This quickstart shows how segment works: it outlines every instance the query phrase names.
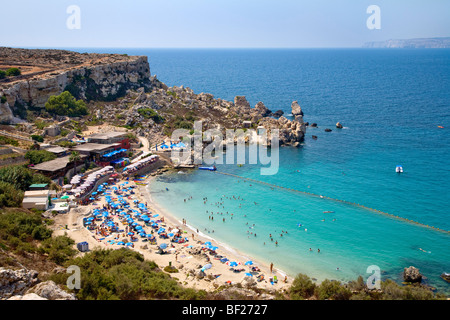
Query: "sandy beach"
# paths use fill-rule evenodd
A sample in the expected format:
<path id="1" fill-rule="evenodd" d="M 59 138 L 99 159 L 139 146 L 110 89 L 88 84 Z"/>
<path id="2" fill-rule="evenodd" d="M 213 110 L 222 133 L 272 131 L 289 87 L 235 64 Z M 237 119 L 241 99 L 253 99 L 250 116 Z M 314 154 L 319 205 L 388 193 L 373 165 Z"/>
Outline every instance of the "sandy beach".
<path id="1" fill-rule="evenodd" d="M 244 286 L 251 285 L 268 290 L 279 290 L 288 288 L 292 282 L 291 278 L 287 277 L 273 266 L 272 271 L 269 266 L 258 262 L 234 249 L 230 249 L 211 238 L 198 233 L 196 229 L 184 224 L 171 214 L 158 207 L 153 201 L 145 185 L 136 185 L 134 181 L 128 180 L 127 188 L 134 184 L 134 194 L 130 198 L 146 205 L 151 217 L 157 216 L 161 220 L 160 226 L 170 231 L 176 229 L 189 241 L 182 243 L 172 242 L 168 239 L 159 239 L 155 232 L 157 244 L 151 244 L 140 239 L 133 243 L 133 247 L 127 247 L 142 254 L 146 260 L 153 261 L 162 269 L 170 264 L 178 269 L 178 273 L 171 273 L 174 277 L 178 278 L 181 284 L 187 287 L 212 291 L 223 285 L 240 283 Z M 97 234 L 96 230 L 89 230 L 83 226 L 83 218 L 91 217 L 94 209 L 100 209 L 107 206 L 105 196 L 100 196 L 97 200 L 87 205 L 71 209 L 67 214 L 59 214 L 55 217 L 54 236 L 66 234 L 77 243 L 85 241 L 89 243 L 89 249 L 118 249 L 124 246 L 114 243 L 123 240 L 130 242 L 127 232 L 114 232 L 106 236 Z M 113 214 L 112 218 L 121 230 L 131 231 L 122 222 L 119 216 Z M 158 254 L 160 243 L 165 243 L 169 246 L 164 250 L 167 254 Z M 205 248 L 205 242 L 211 242 L 211 246 L 220 247 L 211 254 L 211 250 Z M 204 266 L 211 264 L 211 268 L 205 270 L 201 277 L 198 276 Z M 115 186 L 125 185 L 126 180 L 116 181 Z M 151 182 L 152 177 L 147 177 L 145 181 L 146 185 Z M 238 266 L 232 267 L 226 263 L 236 262 Z M 252 265 L 244 264 L 248 261 L 253 261 Z M 150 233 L 149 227 L 145 227 L 147 233 Z M 260 276 L 263 275 L 263 279 L 258 281 Z M 228 262 L 222 262 L 225 257 Z"/>

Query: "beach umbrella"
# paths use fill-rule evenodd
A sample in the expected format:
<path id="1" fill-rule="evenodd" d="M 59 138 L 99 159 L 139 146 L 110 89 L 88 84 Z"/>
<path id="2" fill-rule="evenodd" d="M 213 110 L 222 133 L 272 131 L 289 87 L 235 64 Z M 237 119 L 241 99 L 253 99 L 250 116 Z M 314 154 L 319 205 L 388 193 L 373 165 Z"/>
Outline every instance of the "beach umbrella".
<path id="1" fill-rule="evenodd" d="M 161 243 L 159 246 L 159 248 L 164 249 L 168 248 L 167 247 L 167 244 L 165 243 Z"/>
<path id="2" fill-rule="evenodd" d="M 209 241 L 207 242 L 205 242 L 204 245 L 211 245 L 213 244 Z"/>
<path id="3" fill-rule="evenodd" d="M 65 195 L 60 198 L 62 199 L 69 199 L 69 196 Z"/>
<path id="4" fill-rule="evenodd" d="M 130 246 L 134 245 L 130 242 L 126 243 L 126 246 Z"/>
<path id="5" fill-rule="evenodd" d="M 174 234 L 172 233 L 168 233 L 169 238 L 170 237 L 174 236 Z"/>
<path id="6" fill-rule="evenodd" d="M 245 262 L 245 265 L 253 265 L 253 262 L 252 261 L 249 261 Z"/>
<path id="7" fill-rule="evenodd" d="M 227 266 L 228 265 L 232 267 L 238 266 L 238 263 L 233 261 L 231 262 L 227 262 Z"/>
<path id="8" fill-rule="evenodd" d="M 137 227 L 136 225 L 136 230 L 141 230 L 144 228 L 142 226 L 138 225 Z"/>
<path id="9" fill-rule="evenodd" d="M 207 270 L 211 268 L 212 268 L 212 264 L 205 264 L 207 265 L 203 266 L 203 269 Z"/>
<path id="10" fill-rule="evenodd" d="M 131 235 L 130 236 L 135 234 L 132 232 L 128 232 L 127 235 Z"/>
<path id="11" fill-rule="evenodd" d="M 246 276 L 248 276 L 252 277 L 253 275 L 250 273 L 245 273 Z"/>
<path id="12" fill-rule="evenodd" d="M 116 244 L 120 245 L 122 245 L 126 244 L 122 241 L 121 241 Z"/>

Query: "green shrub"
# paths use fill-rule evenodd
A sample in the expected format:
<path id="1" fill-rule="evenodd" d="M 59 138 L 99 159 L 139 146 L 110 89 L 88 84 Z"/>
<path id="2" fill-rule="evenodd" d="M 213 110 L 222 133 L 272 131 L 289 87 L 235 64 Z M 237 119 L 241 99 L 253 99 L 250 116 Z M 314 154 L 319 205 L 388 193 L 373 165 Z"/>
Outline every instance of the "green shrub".
<path id="1" fill-rule="evenodd" d="M 14 211 L 0 214 L 0 239 L 7 239 L 11 243 L 17 245 L 24 241 L 39 240 L 44 240 L 50 238 L 52 233 L 51 229 L 47 229 L 39 213 L 33 213 L 21 211 Z"/>
<path id="2" fill-rule="evenodd" d="M 346 288 L 337 281 L 333 281 L 326 279 L 317 287 L 316 292 L 319 299 L 322 300 L 330 299 L 335 300 L 349 300 L 350 296 L 352 295 L 351 291 Z"/>
<path id="3" fill-rule="evenodd" d="M 314 293 L 316 286 L 309 277 L 303 274 L 298 274 L 294 280 L 290 288 L 290 292 L 289 292 L 291 299 L 297 300 L 310 298 Z"/>
<path id="4" fill-rule="evenodd" d="M 6 145 L 19 146 L 19 142 L 18 141 L 4 136 L 0 136 L 0 144 Z"/>
<path id="5" fill-rule="evenodd" d="M 50 184 L 52 182 L 51 179 L 41 174 L 37 174 L 30 169 L 24 167 L 20 165 L 11 165 L 0 168 L 0 181 L 3 181 L 9 183 L 14 186 L 15 189 L 24 191 L 27 190 L 30 185 L 34 183 L 46 183 Z"/>
<path id="6" fill-rule="evenodd" d="M 16 76 L 21 75 L 21 71 L 17 68 L 10 68 L 6 70 L 6 76 Z"/>
<path id="7" fill-rule="evenodd" d="M 74 257 L 77 252 L 73 247 L 75 242 L 70 238 L 65 235 L 64 236 L 60 236 L 52 238 L 48 237 L 42 243 L 40 247 L 39 246 L 39 251 L 42 253 L 48 254 L 49 259 L 54 262 L 61 265 L 70 259 Z"/>
<path id="8" fill-rule="evenodd" d="M 29 150 L 31 151 L 27 151 L 25 155 L 25 159 L 27 159 L 31 162 L 29 163 L 35 165 L 37 164 L 48 161 L 56 159 L 57 156 L 53 153 L 46 150 Z"/>
<path id="9" fill-rule="evenodd" d="M 1 181 L 0 182 L 0 207 L 20 207 L 22 203 L 24 195 L 24 193 L 20 190 L 16 190 L 13 185 L 7 182 Z"/>
<path id="10" fill-rule="evenodd" d="M 154 110 L 150 108 L 141 108 L 137 110 L 139 114 L 146 119 L 154 119 L 152 120 L 156 122 L 154 123 L 160 123 L 164 121 L 163 117 L 162 117 Z"/>
<path id="11" fill-rule="evenodd" d="M 38 135 L 31 135 L 32 140 L 39 142 L 44 142 L 44 138 L 42 136 Z"/>
<path id="12" fill-rule="evenodd" d="M 0 70 L 0 79 L 4 79 L 6 76 L 6 72 L 4 70 Z"/>
<path id="13" fill-rule="evenodd" d="M 66 262 L 67 265 L 76 265 L 80 267 L 81 271 L 81 288 L 77 293 L 77 298 L 81 300 L 104 299 L 111 300 L 122 299 L 120 300 L 155 299 L 203 299 L 207 294 L 203 291 L 199 291 L 183 288 L 177 281 L 158 269 L 156 264 L 151 261 L 145 261 L 142 255 L 134 251 L 123 248 L 116 250 L 96 250 L 89 252 L 82 257 L 75 258 Z M 59 275 L 51 278 L 58 283 L 64 284 L 67 277 Z"/>
<path id="14" fill-rule="evenodd" d="M 88 114 L 87 108 L 85 102 L 81 100 L 76 100 L 72 94 L 68 91 L 64 91 L 59 95 L 50 97 L 45 105 L 45 110 L 52 115 L 56 115 L 74 117 L 82 116 Z"/>
<path id="15" fill-rule="evenodd" d="M 55 143 L 55 144 L 62 147 L 69 148 L 73 147 L 77 145 L 75 142 L 67 141 L 61 141 L 57 143 Z"/>

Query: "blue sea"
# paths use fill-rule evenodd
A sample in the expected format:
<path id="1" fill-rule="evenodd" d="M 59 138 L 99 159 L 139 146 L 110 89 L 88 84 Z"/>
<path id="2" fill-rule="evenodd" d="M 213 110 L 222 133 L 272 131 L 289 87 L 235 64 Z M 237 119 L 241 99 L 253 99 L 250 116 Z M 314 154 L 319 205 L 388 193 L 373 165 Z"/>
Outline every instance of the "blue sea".
<path id="1" fill-rule="evenodd" d="M 245 95 L 252 106 L 261 100 L 271 111 L 282 110 L 289 116 L 292 101 L 297 100 L 303 109 L 305 121 L 318 123 L 318 128 L 308 128 L 304 142 L 299 148 L 285 147 L 280 148 L 280 167 L 277 175 L 261 176 L 259 165 L 217 165 L 218 170 L 284 187 L 351 202 L 445 230 L 450 230 L 450 136 L 450 49 L 295 49 L 277 50 L 109 49 L 105 51 L 149 56 L 150 71 L 169 86 L 188 86 L 197 93 L 205 92 L 232 102 L 236 95 Z M 188 224 L 226 245 L 261 261 L 269 263 L 293 276 L 302 272 L 319 280 L 327 278 L 345 281 L 368 277 L 367 268 L 372 265 L 380 266 L 383 279 L 389 278 L 401 282 L 404 267 L 415 266 L 425 275 L 429 284 L 449 294 L 450 286 L 438 276 L 443 272 L 450 272 L 450 234 L 399 220 L 353 205 L 276 188 L 217 173 L 196 170 L 187 174 L 176 174 L 161 177 L 149 187 L 155 201 L 180 219 L 186 219 Z M 405 171 L 399 175 L 395 171 L 396 165 L 402 165 Z M 343 130 L 334 128 L 338 121 L 344 125 Z"/>

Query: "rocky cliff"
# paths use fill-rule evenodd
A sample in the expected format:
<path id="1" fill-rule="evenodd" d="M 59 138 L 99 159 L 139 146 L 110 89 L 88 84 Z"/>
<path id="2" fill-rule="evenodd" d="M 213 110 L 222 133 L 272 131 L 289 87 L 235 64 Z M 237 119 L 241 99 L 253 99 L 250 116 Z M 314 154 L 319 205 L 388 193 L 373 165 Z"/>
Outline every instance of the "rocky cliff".
<path id="1" fill-rule="evenodd" d="M 405 39 L 392 39 L 384 41 L 374 42 L 368 42 L 363 45 L 364 48 L 450 48 L 450 37 L 442 37 L 440 38 L 427 38 Z"/>
<path id="2" fill-rule="evenodd" d="M 15 67 L 19 68 L 23 73 L 19 76 L 0 79 L 0 122 L 11 122 L 14 116 L 24 118 L 27 109 L 39 109 L 43 107 L 50 96 L 60 94 L 63 90 L 68 90 L 77 98 L 99 101 L 105 100 L 110 101 L 125 95 L 128 89 L 149 88 L 151 84 L 149 63 L 146 56 L 132 56 L 112 54 L 85 54 L 61 50 L 39 50 L 0 48 L 0 69 Z"/>

